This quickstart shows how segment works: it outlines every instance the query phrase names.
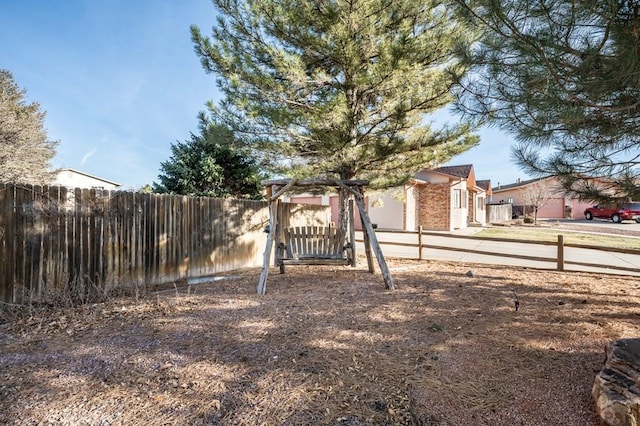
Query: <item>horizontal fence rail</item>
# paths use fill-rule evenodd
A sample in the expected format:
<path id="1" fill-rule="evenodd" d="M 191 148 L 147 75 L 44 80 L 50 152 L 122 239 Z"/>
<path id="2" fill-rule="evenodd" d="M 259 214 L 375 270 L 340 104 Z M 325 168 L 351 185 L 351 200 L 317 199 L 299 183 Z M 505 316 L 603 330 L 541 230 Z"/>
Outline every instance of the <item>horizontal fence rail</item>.
<path id="1" fill-rule="evenodd" d="M 541 262 L 548 264 L 546 267 L 560 270 L 564 270 L 571 266 L 582 267 L 595 271 L 614 273 L 625 272 L 640 276 L 640 250 L 604 247 L 581 244 L 566 244 L 562 235 L 558 235 L 557 241 L 538 241 L 491 238 L 422 231 L 377 230 L 376 233 L 386 255 L 392 252 L 396 256 L 421 260 L 426 257 L 433 258 L 439 257 L 434 251 L 454 253 L 463 253 L 494 258 L 488 263 L 501 264 L 513 264 L 502 261 L 506 259 L 518 259 L 522 265 L 534 266 Z M 603 257 L 605 254 L 612 262 L 604 262 L 600 259 L 588 262 L 584 258 Z M 593 252 L 602 254 L 599 256 L 587 256 Z M 362 243 L 362 237 L 356 241 Z M 484 244 L 489 248 L 481 248 Z M 425 257 L 425 253 L 432 253 Z M 469 258 L 468 262 L 475 262 Z"/>
<path id="2" fill-rule="evenodd" d="M 92 292 L 106 292 L 117 287 L 146 289 L 152 286 L 183 281 L 193 277 L 202 277 L 240 268 L 260 266 L 266 241 L 265 227 L 269 219 L 268 202 L 240 200 L 86 189 L 69 189 L 63 187 L 0 185 L 0 303 L 20 303 L 61 293 L 83 300 Z M 282 203 L 287 217 L 293 226 L 324 225 L 331 219 L 328 207 Z"/>

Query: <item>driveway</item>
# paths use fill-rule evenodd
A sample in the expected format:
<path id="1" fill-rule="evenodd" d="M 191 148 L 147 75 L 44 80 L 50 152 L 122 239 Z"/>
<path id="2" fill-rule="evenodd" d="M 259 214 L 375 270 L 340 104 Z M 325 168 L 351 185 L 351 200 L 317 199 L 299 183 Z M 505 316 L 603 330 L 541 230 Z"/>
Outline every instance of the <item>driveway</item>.
<path id="1" fill-rule="evenodd" d="M 633 221 L 626 221 L 617 224 L 612 222 L 611 220 L 604 220 L 596 219 L 592 220 L 580 219 L 540 219 L 540 223 L 567 229 L 586 232 L 594 232 L 630 236 L 636 236 L 640 237 L 640 224 Z"/>

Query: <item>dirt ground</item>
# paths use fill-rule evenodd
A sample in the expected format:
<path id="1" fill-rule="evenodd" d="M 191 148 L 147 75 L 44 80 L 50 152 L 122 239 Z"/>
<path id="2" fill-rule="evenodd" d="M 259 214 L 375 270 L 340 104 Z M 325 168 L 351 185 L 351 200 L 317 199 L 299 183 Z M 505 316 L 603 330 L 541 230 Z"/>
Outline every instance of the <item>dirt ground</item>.
<path id="1" fill-rule="evenodd" d="M 371 275 L 362 268 L 292 266 L 284 276 L 272 270 L 264 297 L 254 294 L 260 270 L 254 269 L 213 282 L 151 294 L 144 298 L 114 298 L 106 302 L 71 308 L 32 307 L 20 311 L 6 308 L 0 315 L 0 424 L 15 425 L 135 425 L 565 425 L 599 425 L 591 395 L 593 381 L 603 362 L 605 341 L 640 335 L 640 282 L 621 277 L 430 261 L 388 260 L 398 288 L 386 291 L 380 274 Z"/>

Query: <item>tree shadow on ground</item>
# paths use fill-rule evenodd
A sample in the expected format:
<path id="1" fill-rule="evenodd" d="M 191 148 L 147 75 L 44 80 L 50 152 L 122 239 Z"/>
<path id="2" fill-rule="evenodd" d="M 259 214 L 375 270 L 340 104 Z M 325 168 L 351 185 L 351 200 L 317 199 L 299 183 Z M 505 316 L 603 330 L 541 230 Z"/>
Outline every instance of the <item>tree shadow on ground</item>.
<path id="1" fill-rule="evenodd" d="M 414 424 L 537 425 L 541 424 L 598 425 L 590 394 L 595 375 L 601 366 L 605 341 L 639 334 L 635 318 L 637 290 L 630 290 L 623 279 L 615 278 L 583 282 L 584 275 L 473 265 L 474 278 L 466 277 L 469 265 L 426 263 L 389 260 L 392 266 L 411 265 L 410 269 L 395 272 L 396 291 L 385 290 L 381 277 L 348 268 L 316 267 L 289 268 L 287 275 L 272 274 L 267 295 L 254 295 L 259 270 L 251 270 L 239 278 L 169 292 L 138 302 L 122 300 L 49 315 L 36 321 L 5 324 L 11 341 L 0 350 L 0 419 L 8 424 L 52 422 L 71 423 L 81 418 L 90 423 L 271 424 L 381 425 Z M 514 284 L 521 305 L 514 309 Z M 617 289 L 628 289 L 627 297 L 617 296 Z M 60 317 L 66 316 L 62 329 Z"/>

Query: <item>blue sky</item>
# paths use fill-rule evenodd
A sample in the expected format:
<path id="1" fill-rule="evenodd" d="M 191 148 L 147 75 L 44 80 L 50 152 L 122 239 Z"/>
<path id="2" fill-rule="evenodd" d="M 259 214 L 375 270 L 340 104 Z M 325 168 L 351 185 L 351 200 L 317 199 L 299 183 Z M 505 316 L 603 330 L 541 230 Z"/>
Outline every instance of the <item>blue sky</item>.
<path id="1" fill-rule="evenodd" d="M 188 139 L 191 132 L 197 132 L 197 113 L 203 109 L 206 101 L 219 99 L 214 76 L 205 74 L 195 53 L 190 38 L 189 25 L 196 24 L 208 35 L 214 20 L 214 8 L 208 0 L 0 0 L 0 67 L 9 70 L 20 87 L 27 89 L 27 100 L 38 102 L 47 114 L 45 125 L 50 138 L 61 142 L 54 163 L 56 167 L 73 168 L 120 183 L 127 189 L 137 188 L 157 180 L 161 162 L 171 157 L 170 144 Z M 511 183 L 526 176 L 509 160 L 510 137 L 496 130 L 481 131 L 482 142 L 479 146 L 453 159 L 449 164 L 474 164 L 477 179 L 491 179 L 493 185 Z"/>

